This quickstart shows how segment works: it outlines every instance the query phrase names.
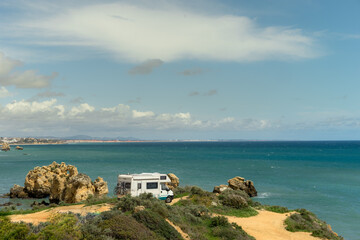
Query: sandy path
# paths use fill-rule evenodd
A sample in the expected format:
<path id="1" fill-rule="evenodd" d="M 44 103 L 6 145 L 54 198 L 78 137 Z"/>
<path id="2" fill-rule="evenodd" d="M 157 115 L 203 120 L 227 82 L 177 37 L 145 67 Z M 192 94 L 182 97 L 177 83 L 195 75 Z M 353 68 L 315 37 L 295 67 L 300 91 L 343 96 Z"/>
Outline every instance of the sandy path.
<path id="1" fill-rule="evenodd" d="M 82 215 L 86 215 L 88 213 L 101 212 L 108 211 L 111 209 L 112 205 L 108 204 L 103 204 L 90 206 L 86 206 L 83 204 L 80 205 L 62 206 L 34 213 L 28 214 L 10 215 L 9 217 L 12 222 L 21 222 L 32 223 L 36 225 L 40 223 L 40 222 L 44 222 L 48 221 L 48 220 L 52 214 L 59 213 L 68 213 L 66 212 L 78 213 Z"/>
<path id="2" fill-rule="evenodd" d="M 181 200 L 186 199 L 190 198 L 188 197 L 190 196 L 186 196 L 182 197 L 173 199 L 171 203 L 168 204 L 171 205 L 172 205 L 176 203 Z"/>
<path id="3" fill-rule="evenodd" d="M 304 240 L 317 240 L 321 239 L 309 235 L 312 233 L 302 232 L 290 232 L 285 229 L 284 221 L 289 215 L 289 213 L 285 214 L 276 213 L 268 211 L 260 210 L 258 215 L 251 217 L 246 218 L 242 218 L 230 216 L 225 216 L 228 218 L 229 222 L 233 222 L 237 224 L 242 227 L 245 232 L 254 237 L 258 240 Z"/>
<path id="4" fill-rule="evenodd" d="M 177 226 L 168 219 L 165 219 L 172 227 L 176 229 L 185 240 L 190 240 L 190 238 L 188 234 L 184 232 L 183 232 L 181 228 Z"/>

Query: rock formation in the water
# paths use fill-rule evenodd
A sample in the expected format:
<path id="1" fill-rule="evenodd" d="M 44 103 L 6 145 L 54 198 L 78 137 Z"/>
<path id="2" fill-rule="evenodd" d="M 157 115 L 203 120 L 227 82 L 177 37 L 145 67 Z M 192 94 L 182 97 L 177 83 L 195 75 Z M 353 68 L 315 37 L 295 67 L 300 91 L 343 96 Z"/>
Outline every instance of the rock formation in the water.
<path id="1" fill-rule="evenodd" d="M 228 187 L 227 185 L 223 185 L 215 186 L 213 192 L 216 193 L 220 193 L 229 188 L 235 190 L 241 190 L 247 193 L 250 197 L 254 197 L 257 196 L 257 191 L 254 186 L 253 182 L 250 180 L 245 181 L 245 179 L 241 177 L 238 176 L 228 180 Z"/>
<path id="2" fill-rule="evenodd" d="M 179 185 L 179 179 L 175 174 L 171 173 L 169 173 L 168 176 L 169 177 L 171 181 L 170 183 L 166 183 L 166 184 L 172 191 L 175 187 L 176 189 Z"/>
<path id="3" fill-rule="evenodd" d="M 7 143 L 3 143 L 1 149 L 3 151 L 10 151 L 10 149 L 11 149 L 9 144 Z"/>
<path id="4" fill-rule="evenodd" d="M 16 184 L 14 184 L 14 185 L 10 190 L 10 198 L 27 198 L 29 197 L 27 192 L 25 192 L 25 188 L 20 186 Z"/>
<path id="5" fill-rule="evenodd" d="M 23 150 L 23 147 L 18 146 L 17 145 L 15 149 L 18 150 Z"/>
<path id="6" fill-rule="evenodd" d="M 79 173 L 76 167 L 71 165 L 67 165 L 64 163 L 59 164 L 54 162 L 48 166 L 36 167 L 27 174 L 25 181 L 25 188 L 15 185 L 10 191 L 10 197 L 14 197 L 23 198 L 27 197 L 40 198 L 49 197 L 50 202 L 54 202 L 57 203 L 61 201 L 68 203 L 76 203 L 85 200 L 92 195 L 93 196 L 100 197 L 106 195 L 108 191 L 107 183 L 103 179 L 99 177 L 93 182 L 91 181 L 90 177 L 85 174 Z"/>

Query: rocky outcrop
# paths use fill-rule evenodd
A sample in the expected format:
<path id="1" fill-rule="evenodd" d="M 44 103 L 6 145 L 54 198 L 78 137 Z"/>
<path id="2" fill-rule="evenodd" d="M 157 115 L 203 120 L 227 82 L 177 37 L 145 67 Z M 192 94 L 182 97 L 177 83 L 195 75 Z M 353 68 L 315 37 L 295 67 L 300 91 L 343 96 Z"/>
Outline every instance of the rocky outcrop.
<path id="1" fill-rule="evenodd" d="M 228 181 L 229 187 L 233 189 L 234 190 L 242 190 L 246 192 L 250 197 L 254 197 L 257 196 L 257 191 L 254 186 L 253 182 L 250 180 L 245 181 L 245 179 L 237 176 L 229 180 Z"/>
<path id="2" fill-rule="evenodd" d="M 25 188 L 20 186 L 16 184 L 14 184 L 14 185 L 10 190 L 10 198 L 27 198 L 29 197 L 27 193 L 26 191 L 25 193 Z"/>
<path id="3" fill-rule="evenodd" d="M 220 193 L 228 189 L 239 190 L 241 190 L 247 193 L 250 197 L 254 197 L 257 196 L 257 191 L 254 186 L 253 182 L 250 180 L 245 181 L 245 179 L 241 177 L 238 176 L 228 180 L 228 185 L 223 185 L 215 186 L 213 192 L 216 193 Z"/>
<path id="4" fill-rule="evenodd" d="M 18 146 L 17 145 L 15 149 L 18 150 L 23 150 L 23 147 Z"/>
<path id="5" fill-rule="evenodd" d="M 94 183 L 95 191 L 95 195 L 100 196 L 102 196 L 108 194 L 108 187 L 107 182 L 102 179 L 104 178 L 98 177 L 99 178 L 95 179 Z"/>
<path id="6" fill-rule="evenodd" d="M 57 203 L 61 201 L 68 203 L 76 203 L 85 200 L 91 196 L 105 196 L 108 192 L 108 187 L 106 182 L 99 176 L 93 183 L 90 178 L 90 177 L 85 174 L 79 173 L 76 167 L 71 165 L 67 165 L 64 163 L 59 164 L 54 162 L 48 166 L 36 167 L 27 174 L 25 181 L 25 188 L 15 185 L 10 191 L 10 197 L 22 198 L 27 197 L 40 198 L 49 197 L 50 202 Z"/>
<path id="7" fill-rule="evenodd" d="M 169 177 L 171 181 L 170 183 L 166 183 L 166 184 L 172 191 L 175 187 L 176 189 L 179 185 L 179 179 L 175 174 L 171 173 L 169 173 L 168 176 Z"/>
<path id="8" fill-rule="evenodd" d="M 228 189 L 230 189 L 230 187 L 226 185 L 218 185 L 220 186 L 215 186 L 213 192 L 216 193 L 220 193 Z"/>
<path id="9" fill-rule="evenodd" d="M 77 175 L 78 171 L 76 167 L 71 165 L 67 165 L 63 162 L 60 164 L 54 162 L 48 166 L 36 167 L 28 173 L 26 177 L 24 186 L 30 197 L 37 198 L 41 198 L 48 197 L 50 194 L 54 178 L 57 177 L 60 182 L 66 182 L 68 178 Z"/>
<path id="10" fill-rule="evenodd" d="M 10 151 L 10 149 L 11 149 L 9 144 L 7 143 L 3 143 L 1 149 L 3 151 Z"/>

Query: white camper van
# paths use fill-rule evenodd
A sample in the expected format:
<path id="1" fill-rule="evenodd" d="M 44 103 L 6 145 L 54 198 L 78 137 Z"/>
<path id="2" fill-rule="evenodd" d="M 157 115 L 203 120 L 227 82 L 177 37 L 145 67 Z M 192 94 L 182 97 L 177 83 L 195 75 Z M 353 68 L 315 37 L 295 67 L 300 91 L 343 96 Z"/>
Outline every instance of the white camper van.
<path id="1" fill-rule="evenodd" d="M 171 181 L 167 174 L 153 173 L 143 173 L 139 174 L 118 175 L 118 181 L 116 189 L 116 193 L 121 196 L 122 195 L 130 194 L 132 196 L 138 196 L 143 193 L 152 193 L 154 197 L 164 200 L 169 204 L 173 199 L 174 195 L 172 191 L 168 187 L 165 183 L 171 182 Z"/>

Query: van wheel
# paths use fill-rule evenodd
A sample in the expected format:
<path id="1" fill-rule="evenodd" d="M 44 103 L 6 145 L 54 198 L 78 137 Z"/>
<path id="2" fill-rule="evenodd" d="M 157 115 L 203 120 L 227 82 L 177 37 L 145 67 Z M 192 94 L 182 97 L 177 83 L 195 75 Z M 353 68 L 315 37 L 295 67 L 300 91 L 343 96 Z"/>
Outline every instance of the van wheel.
<path id="1" fill-rule="evenodd" d="M 172 198 L 171 197 L 167 197 L 165 200 L 166 203 L 171 203 L 172 202 Z"/>

